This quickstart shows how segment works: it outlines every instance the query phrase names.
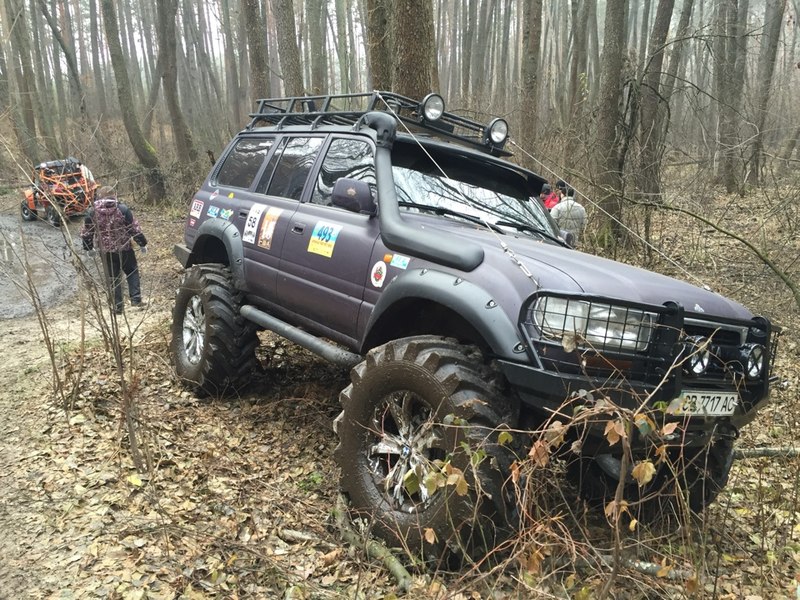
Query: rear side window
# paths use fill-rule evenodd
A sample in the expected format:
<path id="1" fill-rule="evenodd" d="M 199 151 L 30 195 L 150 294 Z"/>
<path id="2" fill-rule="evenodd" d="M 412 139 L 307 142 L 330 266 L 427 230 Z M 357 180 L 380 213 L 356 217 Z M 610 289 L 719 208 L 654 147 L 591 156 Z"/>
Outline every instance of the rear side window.
<path id="1" fill-rule="evenodd" d="M 333 140 L 326 155 L 316 182 L 311 200 L 315 204 L 330 205 L 333 187 L 336 181 L 341 177 L 356 179 L 368 183 L 374 198 L 376 182 L 372 148 L 370 144 L 361 140 L 343 138 Z"/>
<path id="2" fill-rule="evenodd" d="M 238 141 L 234 147 L 229 153 L 217 174 L 216 181 L 217 185 L 244 188 L 249 188 L 274 142 L 274 138 L 245 138 Z"/>
<path id="3" fill-rule="evenodd" d="M 267 194 L 291 199 L 300 200 L 308 175 L 314 164 L 317 156 L 324 141 L 323 137 L 296 137 L 288 140 L 284 147 L 274 171 Z"/>

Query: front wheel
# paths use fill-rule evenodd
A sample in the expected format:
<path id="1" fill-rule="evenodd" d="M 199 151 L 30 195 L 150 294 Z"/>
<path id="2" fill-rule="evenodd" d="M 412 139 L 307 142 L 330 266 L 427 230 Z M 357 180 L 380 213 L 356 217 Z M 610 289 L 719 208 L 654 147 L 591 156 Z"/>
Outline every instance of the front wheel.
<path id="1" fill-rule="evenodd" d="M 37 219 L 37 212 L 29 207 L 26 201 L 23 201 L 21 205 L 21 218 L 25 221 L 29 222 Z"/>
<path id="2" fill-rule="evenodd" d="M 429 558 L 440 558 L 453 552 L 467 556 L 483 556 L 515 529 L 513 497 L 503 486 L 514 454 L 497 440 L 500 432 L 515 424 L 518 406 L 501 393 L 498 373 L 485 364 L 477 348 L 460 345 L 456 341 L 431 335 L 395 340 L 370 351 L 365 360 L 351 371 L 352 382 L 340 395 L 343 411 L 334 424 L 340 441 L 334 455 L 341 469 L 341 487 L 350 499 L 354 514 L 370 520 L 377 535 L 412 552 L 421 552 Z"/>
<path id="3" fill-rule="evenodd" d="M 681 514 L 681 508 L 685 506 L 691 511 L 699 514 L 715 500 L 727 483 L 733 461 L 733 444 L 729 438 L 720 438 L 701 448 L 676 448 L 667 453 L 667 459 L 658 464 L 656 474 L 648 484 L 640 487 L 628 471 L 623 482 L 623 496 L 632 508 L 638 507 L 639 515 L 652 521 L 674 514 Z M 621 477 L 621 459 L 607 453 L 598 456 L 574 458 L 567 466 L 567 475 L 590 504 L 604 505 L 613 500 Z"/>
<path id="4" fill-rule="evenodd" d="M 193 387 L 199 395 L 219 395 L 243 385 L 256 364 L 255 349 L 258 344 L 257 329 L 253 324 L 240 316 L 241 295 L 233 285 L 230 270 L 222 264 L 201 264 L 192 266 L 184 275 L 176 294 L 176 300 L 173 312 L 171 350 L 178 376 Z"/>

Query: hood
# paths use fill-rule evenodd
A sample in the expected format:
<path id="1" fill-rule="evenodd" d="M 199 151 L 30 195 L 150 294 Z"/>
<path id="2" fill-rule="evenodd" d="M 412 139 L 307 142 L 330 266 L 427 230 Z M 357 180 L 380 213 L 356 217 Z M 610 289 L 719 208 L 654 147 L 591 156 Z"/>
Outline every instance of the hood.
<path id="1" fill-rule="evenodd" d="M 445 221 L 441 228 L 466 239 L 473 239 L 485 249 L 485 261 L 479 270 L 487 272 L 488 283 L 497 282 L 497 269 L 507 270 L 511 279 L 519 269 L 500 246 L 500 240 L 506 243 L 537 280 L 541 290 L 586 294 L 610 299 L 614 298 L 660 306 L 668 302 L 675 302 L 683 306 L 684 310 L 699 317 L 708 316 L 748 320 L 753 318 L 753 314 L 743 306 L 721 295 L 686 282 L 640 268 L 520 235 L 500 235 L 475 227 Z"/>

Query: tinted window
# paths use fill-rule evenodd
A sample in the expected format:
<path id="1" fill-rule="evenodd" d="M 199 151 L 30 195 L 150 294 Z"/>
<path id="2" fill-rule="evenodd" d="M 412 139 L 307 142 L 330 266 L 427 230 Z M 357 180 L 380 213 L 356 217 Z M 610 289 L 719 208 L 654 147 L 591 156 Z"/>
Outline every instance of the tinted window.
<path id="1" fill-rule="evenodd" d="M 326 155 L 318 176 L 311 201 L 318 204 L 330 205 L 333 186 L 338 179 L 343 177 L 355 179 L 368 183 L 373 191 L 374 197 L 376 182 L 372 149 L 370 144 L 360 140 L 350 139 L 337 139 L 332 142 Z"/>
<path id="2" fill-rule="evenodd" d="M 306 180 L 324 140 L 321 136 L 312 138 L 292 138 L 286 144 L 282 152 L 267 193 L 272 195 L 299 200 L 301 196 Z"/>
<path id="3" fill-rule="evenodd" d="M 271 147 L 274 142 L 273 138 L 248 138 L 239 140 L 226 158 L 217 175 L 216 182 L 220 185 L 244 188 L 249 188 Z"/>

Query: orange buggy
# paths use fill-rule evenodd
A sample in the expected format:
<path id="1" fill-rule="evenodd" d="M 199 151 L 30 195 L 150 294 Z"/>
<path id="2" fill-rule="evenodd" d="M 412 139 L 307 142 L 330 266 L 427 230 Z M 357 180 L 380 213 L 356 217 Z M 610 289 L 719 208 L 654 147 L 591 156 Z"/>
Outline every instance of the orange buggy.
<path id="1" fill-rule="evenodd" d="M 33 187 L 24 190 L 24 198 L 21 204 L 21 215 L 23 220 L 32 221 L 39 217 L 40 210 L 45 220 L 53 226 L 60 226 L 62 214 L 66 218 L 84 213 L 92 203 L 95 191 L 98 186 L 89 170 L 76 159 L 71 157 L 65 159 L 45 162 L 34 167 L 33 180 Z"/>

